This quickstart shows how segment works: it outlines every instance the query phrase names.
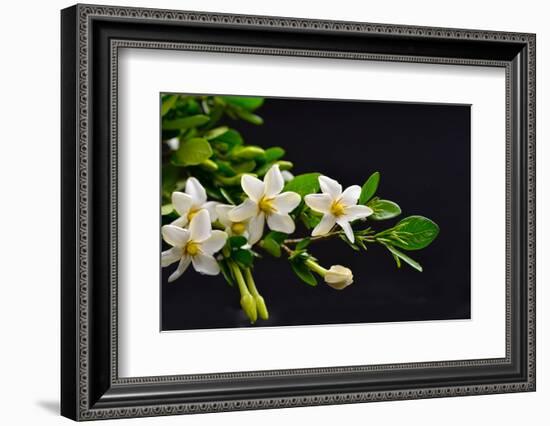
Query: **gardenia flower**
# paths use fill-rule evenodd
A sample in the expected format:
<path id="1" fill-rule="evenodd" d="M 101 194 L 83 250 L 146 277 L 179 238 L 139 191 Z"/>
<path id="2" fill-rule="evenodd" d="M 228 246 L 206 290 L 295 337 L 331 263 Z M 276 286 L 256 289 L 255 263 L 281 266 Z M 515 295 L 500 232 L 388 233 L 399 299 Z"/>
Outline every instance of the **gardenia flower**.
<path id="1" fill-rule="evenodd" d="M 300 203 L 300 195 L 294 192 L 287 192 L 281 193 L 284 186 L 284 180 L 279 169 L 278 165 L 273 165 L 266 174 L 263 182 L 255 177 L 248 175 L 243 175 L 241 179 L 241 185 L 244 191 L 249 196 L 243 203 L 229 211 L 228 218 L 234 222 L 240 222 L 249 219 L 249 242 L 252 246 L 262 237 L 266 219 L 269 228 L 274 231 L 286 233 L 292 233 L 295 229 L 295 225 L 293 220 L 288 213 L 295 209 Z"/>
<path id="2" fill-rule="evenodd" d="M 242 236 L 246 238 L 249 236 L 248 229 L 248 220 L 240 221 L 236 222 L 232 221 L 229 217 L 229 212 L 236 206 L 220 204 L 216 206 L 216 211 L 218 218 L 219 222 L 224 226 L 226 233 L 230 236 Z"/>
<path id="3" fill-rule="evenodd" d="M 327 284 L 334 289 L 341 290 L 353 283 L 353 276 L 352 272 L 349 268 L 339 265 L 333 265 L 325 274 L 324 279 Z"/>
<path id="4" fill-rule="evenodd" d="M 211 223 L 213 222 L 218 218 L 214 207 L 219 203 L 211 201 L 207 201 L 207 197 L 205 189 L 196 178 L 191 177 L 186 181 L 185 193 L 179 192 L 173 192 L 172 197 L 172 206 L 181 217 L 172 222 L 172 225 L 184 227 L 190 222 L 192 218 L 202 210 L 206 210 L 209 214 Z"/>
<path id="5" fill-rule="evenodd" d="M 313 210 L 323 214 L 321 221 L 312 231 L 312 236 L 317 236 L 327 234 L 337 224 L 344 230 L 345 234 L 350 242 L 354 243 L 354 234 L 350 222 L 358 219 L 367 217 L 373 213 L 372 209 L 363 205 L 356 205 L 361 192 L 361 187 L 357 185 L 352 185 L 342 192 L 342 187 L 337 181 L 325 176 L 320 176 L 318 178 L 322 192 L 322 194 L 310 194 L 305 196 L 305 203 Z"/>
<path id="6" fill-rule="evenodd" d="M 165 267 L 179 260 L 179 264 L 175 272 L 170 275 L 168 282 L 171 282 L 179 278 L 191 263 L 196 271 L 202 274 L 211 275 L 215 275 L 219 274 L 220 270 L 219 266 L 213 255 L 225 245 L 228 236 L 225 232 L 217 230 L 212 231 L 209 214 L 206 210 L 202 210 L 192 218 L 188 229 L 184 229 L 180 227 L 172 225 L 166 225 L 162 227 L 162 233 L 163 239 L 173 247 L 166 251 L 162 252 L 161 259 L 161 265 Z"/>

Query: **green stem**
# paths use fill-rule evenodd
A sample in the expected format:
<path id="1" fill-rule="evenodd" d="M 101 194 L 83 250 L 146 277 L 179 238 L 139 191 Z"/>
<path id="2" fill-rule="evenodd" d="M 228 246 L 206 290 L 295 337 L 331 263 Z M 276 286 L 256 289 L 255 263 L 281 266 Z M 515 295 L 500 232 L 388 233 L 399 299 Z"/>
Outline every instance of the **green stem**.
<path id="1" fill-rule="evenodd" d="M 328 270 L 320 265 L 310 258 L 305 261 L 305 265 L 312 271 L 315 272 L 321 276 L 324 277 Z"/>
<path id="2" fill-rule="evenodd" d="M 252 324 L 256 322 L 258 314 L 257 309 L 255 298 L 251 295 L 246 284 L 242 274 L 241 270 L 237 264 L 232 261 L 228 261 L 228 265 L 229 264 L 239 288 L 240 293 L 241 295 L 240 304 L 247 317 L 248 317 Z"/>
<path id="3" fill-rule="evenodd" d="M 244 271 L 245 277 L 249 290 L 252 294 L 254 298 L 256 305 L 257 312 L 261 319 L 266 320 L 269 318 L 269 314 L 267 308 L 264 298 L 260 295 L 255 285 L 251 270 L 250 268 L 245 268 Z"/>
<path id="4" fill-rule="evenodd" d="M 255 285 L 252 274 L 250 268 L 244 268 L 244 273 L 247 285 L 250 292 L 253 296 L 259 296 L 259 293 Z"/>

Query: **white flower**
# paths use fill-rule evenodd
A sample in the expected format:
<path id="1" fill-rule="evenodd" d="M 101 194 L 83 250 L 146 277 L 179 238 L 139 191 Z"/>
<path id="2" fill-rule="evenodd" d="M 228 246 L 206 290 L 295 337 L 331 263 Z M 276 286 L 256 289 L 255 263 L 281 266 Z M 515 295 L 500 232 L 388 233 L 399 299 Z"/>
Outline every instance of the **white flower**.
<path id="1" fill-rule="evenodd" d="M 290 180 L 294 179 L 295 176 L 289 171 L 285 170 L 284 169 L 281 173 L 285 182 L 289 182 Z"/>
<path id="2" fill-rule="evenodd" d="M 349 241 L 354 243 L 354 234 L 350 224 L 352 221 L 369 216 L 373 213 L 372 209 L 363 205 L 356 205 L 361 192 L 361 187 L 357 185 L 352 185 L 342 192 L 342 186 L 336 181 L 325 176 L 320 176 L 318 179 L 323 194 L 310 194 L 305 196 L 305 203 L 313 210 L 323 214 L 321 221 L 312 231 L 312 236 L 325 235 L 337 224 L 343 229 Z"/>
<path id="3" fill-rule="evenodd" d="M 325 274 L 324 279 L 327 284 L 334 289 L 341 290 L 353 283 L 353 276 L 352 272 L 349 268 L 339 265 L 333 265 Z"/>
<path id="4" fill-rule="evenodd" d="M 211 275 L 217 275 L 220 271 L 219 266 L 213 255 L 223 247 L 227 239 L 227 233 L 217 230 L 212 231 L 209 216 L 207 210 L 202 210 L 194 216 L 190 223 L 189 229 L 184 229 L 180 227 L 172 225 L 166 225 L 162 227 L 162 233 L 163 239 L 173 247 L 166 251 L 162 252 L 161 259 L 161 266 L 165 267 L 178 261 L 180 262 L 174 273 L 170 275 L 168 281 L 172 282 L 182 275 L 191 262 L 196 271 L 202 274 Z"/>
<path id="5" fill-rule="evenodd" d="M 173 192 L 172 197 L 172 206 L 181 217 L 172 222 L 172 225 L 184 227 L 190 222 L 192 218 L 202 210 L 206 210 L 209 214 L 211 223 L 213 222 L 218 218 L 214 207 L 219 203 L 212 201 L 207 201 L 207 197 L 205 189 L 196 178 L 191 177 L 186 181 L 185 193 L 179 192 Z"/>
<path id="6" fill-rule="evenodd" d="M 295 229 L 295 225 L 293 220 L 288 213 L 295 209 L 300 203 L 300 195 L 294 192 L 287 192 L 281 193 L 284 186 L 284 180 L 279 169 L 278 165 L 273 165 L 266 174 L 263 182 L 255 177 L 248 175 L 243 175 L 241 179 L 241 185 L 244 191 L 249 197 L 241 204 L 230 211 L 228 215 L 229 219 L 234 222 L 240 222 L 249 219 L 249 243 L 254 244 L 260 239 L 263 233 L 265 220 L 271 230 L 286 233 L 292 233 Z"/>
<path id="7" fill-rule="evenodd" d="M 232 221 L 229 217 L 229 212 L 236 206 L 230 205 L 220 204 L 216 206 L 216 213 L 217 213 L 219 222 L 224 226 L 226 233 L 230 236 L 242 236 L 248 238 L 249 234 L 248 229 L 248 220 L 240 221 Z"/>

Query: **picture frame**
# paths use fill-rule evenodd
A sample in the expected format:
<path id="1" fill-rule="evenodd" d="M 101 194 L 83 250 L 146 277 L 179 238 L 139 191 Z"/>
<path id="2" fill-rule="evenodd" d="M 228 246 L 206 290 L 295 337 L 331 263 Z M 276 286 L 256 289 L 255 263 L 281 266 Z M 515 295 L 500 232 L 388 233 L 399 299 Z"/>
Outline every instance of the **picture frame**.
<path id="1" fill-rule="evenodd" d="M 62 178 L 61 387 L 61 414 L 74 420 L 86 420 L 257 409 L 535 391 L 535 34 L 300 19 L 88 5 L 79 4 L 61 11 L 62 92 L 61 145 Z M 506 135 L 506 190 L 505 269 L 505 357 L 364 365 L 328 365 L 321 368 L 284 369 L 230 372 L 198 374 L 128 377 L 119 377 L 118 256 L 118 223 L 117 208 L 119 200 L 117 135 L 118 127 L 117 92 L 121 77 L 117 72 L 118 51 L 124 48 L 255 54 L 275 57 L 290 56 L 367 61 L 495 67 L 505 69 Z"/>

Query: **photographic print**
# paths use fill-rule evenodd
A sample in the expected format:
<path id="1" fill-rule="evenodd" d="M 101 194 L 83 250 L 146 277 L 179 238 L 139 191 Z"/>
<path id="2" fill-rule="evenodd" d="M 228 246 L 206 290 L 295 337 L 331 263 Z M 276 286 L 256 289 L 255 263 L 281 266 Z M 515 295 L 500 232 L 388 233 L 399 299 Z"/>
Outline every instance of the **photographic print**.
<path id="1" fill-rule="evenodd" d="M 469 319 L 470 311 L 470 106 L 460 105 L 275 98 L 226 95 L 162 93 L 161 97 L 162 197 L 162 265 L 161 330 L 171 330 L 432 320 Z"/>

